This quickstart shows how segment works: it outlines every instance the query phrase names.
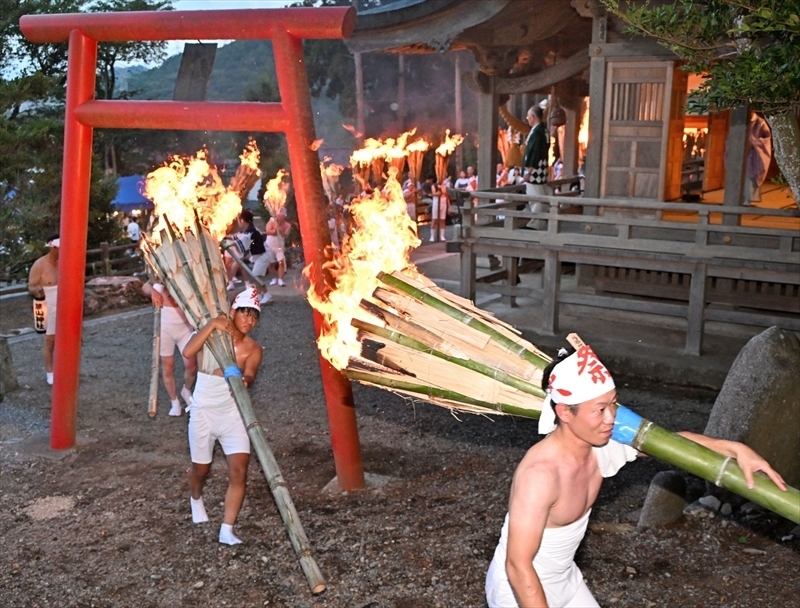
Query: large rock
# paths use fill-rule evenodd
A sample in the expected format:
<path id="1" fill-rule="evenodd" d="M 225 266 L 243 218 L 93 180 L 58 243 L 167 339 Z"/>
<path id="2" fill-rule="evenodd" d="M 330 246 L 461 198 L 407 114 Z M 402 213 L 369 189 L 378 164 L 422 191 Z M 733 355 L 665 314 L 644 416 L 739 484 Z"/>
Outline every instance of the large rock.
<path id="1" fill-rule="evenodd" d="M 637 525 L 638 530 L 662 526 L 679 520 L 683 515 L 686 499 L 686 480 L 681 474 L 675 471 L 663 471 L 656 474 L 651 482 Z"/>
<path id="2" fill-rule="evenodd" d="M 800 339 L 794 334 L 772 327 L 753 338 L 743 347 L 730 369 L 710 415 L 705 434 L 715 437 L 744 442 L 767 459 L 789 484 L 796 487 L 800 484 Z"/>
<path id="3" fill-rule="evenodd" d="M 149 297 L 143 293 L 141 280 L 135 277 L 125 276 L 105 276 L 95 278 L 87 282 L 84 294 L 84 314 L 88 315 L 110 310 L 125 308 L 131 306 L 149 303 Z"/>

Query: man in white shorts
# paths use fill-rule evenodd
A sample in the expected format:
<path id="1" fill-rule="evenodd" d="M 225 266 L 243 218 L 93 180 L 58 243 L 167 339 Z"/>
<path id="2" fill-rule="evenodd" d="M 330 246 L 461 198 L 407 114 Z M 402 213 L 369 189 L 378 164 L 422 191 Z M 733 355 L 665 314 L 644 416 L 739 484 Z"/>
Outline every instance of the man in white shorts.
<path id="1" fill-rule="evenodd" d="M 161 308 L 160 343 L 160 354 L 163 384 L 172 404 L 168 416 L 181 416 L 182 410 L 178 397 L 174 373 L 175 362 L 174 353 L 176 346 L 181 353 L 191 337 L 193 331 L 184 314 L 177 304 L 161 284 L 147 282 L 142 286 L 142 291 L 149 296 L 155 308 Z M 179 393 L 185 402 L 187 407 L 192 404 L 191 389 L 194 385 L 197 373 L 196 358 L 184 358 L 184 386 Z"/>
<path id="2" fill-rule="evenodd" d="M 487 573 L 485 589 L 488 608 L 509 608 L 539 606 L 583 608 L 599 607 L 573 558 L 586 531 L 591 508 L 597 497 L 603 478 L 612 476 L 629 461 L 636 459 L 637 451 L 611 439 L 617 407 L 617 396 L 613 379 L 589 346 L 584 345 L 571 355 L 557 360 L 544 371 L 542 384 L 547 392 L 539 422 L 539 433 L 548 435 L 528 451 L 515 472 L 510 492 L 509 507 L 495 554 Z M 753 485 L 753 472 L 762 470 L 782 489 L 787 489 L 782 479 L 763 458 L 741 443 L 711 438 L 697 433 L 681 432 L 684 437 L 737 460 L 749 487 Z"/>
<path id="3" fill-rule="evenodd" d="M 278 276 L 270 281 L 270 285 L 286 286 L 283 280 L 286 268 L 284 247 L 285 249 L 285 239 L 289 234 L 291 230 L 291 224 L 287 221 L 285 208 L 281 208 L 275 216 L 270 218 L 266 225 L 266 246 L 268 255 L 270 259 L 270 263 L 277 263 L 278 267 Z"/>
<path id="4" fill-rule="evenodd" d="M 262 347 L 247 335 L 255 326 L 260 315 L 259 294 L 253 287 L 238 294 L 231 306 L 231 318 L 221 315 L 210 321 L 191 337 L 183 352 L 185 357 L 198 356 L 200 370 L 193 395 L 188 432 L 192 464 L 189 474 L 192 519 L 194 523 L 208 522 L 208 518 L 202 498 L 202 493 L 211 465 L 215 441 L 219 442 L 226 456 L 229 482 L 225 497 L 223 522 L 219 534 L 219 543 L 234 545 L 243 542 L 233 534 L 233 527 L 244 500 L 250 449 L 249 437 L 225 376 L 240 375 L 246 387 L 250 387 L 255 379 L 262 356 Z M 204 345 L 214 330 L 232 334 L 237 368 L 221 370 Z"/>
<path id="5" fill-rule="evenodd" d="M 47 238 L 46 245 L 49 249 L 48 253 L 35 261 L 29 273 L 28 284 L 28 292 L 39 300 L 44 299 L 46 304 L 46 329 L 43 348 L 43 355 L 46 374 L 46 380 L 49 385 L 53 385 L 54 373 L 54 366 L 53 368 L 56 324 L 58 270 L 58 263 L 60 242 L 59 235 L 55 234 Z"/>

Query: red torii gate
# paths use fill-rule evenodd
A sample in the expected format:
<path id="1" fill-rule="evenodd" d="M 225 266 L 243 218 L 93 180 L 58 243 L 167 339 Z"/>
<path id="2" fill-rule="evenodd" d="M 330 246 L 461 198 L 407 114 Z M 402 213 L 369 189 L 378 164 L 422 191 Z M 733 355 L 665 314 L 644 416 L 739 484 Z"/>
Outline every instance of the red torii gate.
<path id="1" fill-rule="evenodd" d="M 351 8 L 290 8 L 276 9 L 140 12 L 37 15 L 22 16 L 19 28 L 30 41 L 41 43 L 69 42 L 60 234 L 59 281 L 51 428 L 51 448 L 66 449 L 75 446 L 78 394 L 93 128 L 124 128 L 282 132 L 286 135 L 305 258 L 312 265 L 314 285 L 323 286 L 322 266 L 329 241 L 318 155 L 311 147 L 315 133 L 302 45 L 302 39 L 340 39 L 353 33 L 356 12 Z M 116 42 L 203 39 L 272 39 L 281 103 L 94 100 L 98 42 Z M 319 355 L 338 484 L 344 491 L 365 487 L 351 383 Z M 318 336 L 323 322 L 319 314 L 314 310 L 314 325 Z"/>

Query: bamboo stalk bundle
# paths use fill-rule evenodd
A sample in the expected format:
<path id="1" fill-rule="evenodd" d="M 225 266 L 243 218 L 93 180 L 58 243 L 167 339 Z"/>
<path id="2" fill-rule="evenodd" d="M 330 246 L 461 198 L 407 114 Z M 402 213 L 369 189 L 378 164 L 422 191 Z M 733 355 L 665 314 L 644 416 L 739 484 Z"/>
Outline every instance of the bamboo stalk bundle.
<path id="1" fill-rule="evenodd" d="M 503 161 L 504 166 L 508 166 L 506 160 L 507 162 L 507 156 L 509 145 L 509 140 L 507 136 L 508 134 L 506 130 L 502 128 L 498 128 L 497 148 L 501 155 L 502 163 Z"/>
<path id="2" fill-rule="evenodd" d="M 194 229 L 181 233 L 172 228 L 165 214 L 162 219 L 166 227 L 158 236 L 144 238 L 142 248 L 148 265 L 179 305 L 194 328 L 198 329 L 211 319 L 221 314 L 228 315 L 229 307 L 226 292 L 226 274 L 218 245 L 196 216 Z M 311 552 L 310 545 L 276 460 L 267 441 L 265 433 L 255 415 L 249 395 L 240 375 L 226 374 L 231 391 L 244 423 L 302 569 L 313 593 L 321 593 L 327 586 Z M 225 371 L 237 366 L 231 334 L 215 330 L 204 346 L 203 361 L 205 371 L 210 371 L 211 357 Z"/>
<path id="3" fill-rule="evenodd" d="M 447 176 L 450 155 L 443 155 L 436 152 L 435 159 L 435 172 L 438 184 L 442 184 Z"/>
<path id="4" fill-rule="evenodd" d="M 148 416 L 152 418 L 156 416 L 157 412 L 158 384 L 159 378 L 160 356 L 160 338 L 161 316 L 161 308 L 154 308 L 153 321 L 152 357 L 151 370 L 151 375 L 149 388 L 148 409 Z"/>
<path id="5" fill-rule="evenodd" d="M 236 173 L 229 184 L 227 190 L 236 194 L 240 200 L 246 200 L 248 194 L 258 181 L 262 174 L 258 166 L 260 155 L 256 142 L 251 137 L 240 156 L 240 164 Z"/>
<path id="6" fill-rule="evenodd" d="M 468 301 L 442 290 L 422 276 L 415 278 L 399 272 L 378 275 L 379 285 L 370 298 L 361 302 L 360 316 L 351 320 L 361 344 L 361 352 L 350 357 L 343 373 L 353 380 L 382 387 L 411 398 L 424 399 L 454 410 L 476 413 L 511 413 L 538 418 L 544 393 L 540 387 L 542 370 L 551 359 L 520 337 L 516 330 L 489 314 L 476 308 Z M 469 387 L 468 396 L 464 390 L 465 386 Z"/>
<path id="7" fill-rule="evenodd" d="M 372 159 L 371 164 L 372 177 L 376 187 L 381 187 L 384 181 L 383 176 L 385 161 L 384 157 L 377 157 Z"/>
<path id="8" fill-rule="evenodd" d="M 756 473 L 754 477 L 754 488 L 748 488 L 742 471 L 736 461 L 688 439 L 654 424 L 624 406 L 619 406 L 612 434 L 613 439 L 682 469 L 725 489 L 729 490 L 800 525 L 800 491 L 787 485 L 787 491 L 783 491 L 770 479 L 762 473 Z"/>
<path id="9" fill-rule="evenodd" d="M 396 169 L 398 176 L 401 176 L 406 164 L 406 154 L 401 156 L 392 156 L 388 158 L 388 162 L 391 167 Z"/>

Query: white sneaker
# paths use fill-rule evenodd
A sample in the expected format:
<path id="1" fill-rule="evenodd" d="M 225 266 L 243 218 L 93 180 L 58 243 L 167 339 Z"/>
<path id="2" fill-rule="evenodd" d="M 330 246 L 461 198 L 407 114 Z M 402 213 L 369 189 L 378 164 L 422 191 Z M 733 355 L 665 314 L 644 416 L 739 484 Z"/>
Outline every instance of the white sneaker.
<path id="1" fill-rule="evenodd" d="M 265 292 L 265 293 L 261 295 L 259 299 L 259 303 L 262 305 L 267 305 L 272 303 L 273 302 L 273 298 L 269 292 Z"/>
<path id="2" fill-rule="evenodd" d="M 285 284 L 283 280 L 282 279 L 278 279 L 277 281 L 277 285 L 280 286 L 285 286 Z"/>
<path id="3" fill-rule="evenodd" d="M 278 284 L 278 280 L 277 278 L 273 278 L 269 283 L 270 286 L 274 286 L 274 285 Z"/>

